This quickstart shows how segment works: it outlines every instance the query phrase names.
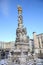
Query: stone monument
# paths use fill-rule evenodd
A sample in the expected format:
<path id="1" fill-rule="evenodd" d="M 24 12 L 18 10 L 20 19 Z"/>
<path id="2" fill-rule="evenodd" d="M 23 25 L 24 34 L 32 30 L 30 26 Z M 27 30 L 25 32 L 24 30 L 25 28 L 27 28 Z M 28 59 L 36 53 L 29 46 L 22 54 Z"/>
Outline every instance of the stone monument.
<path id="1" fill-rule="evenodd" d="M 15 45 L 15 49 L 13 50 L 13 54 L 14 62 L 17 64 L 25 65 L 27 60 L 29 49 L 29 37 L 27 36 L 27 32 L 25 27 L 24 29 L 23 22 L 22 10 L 21 6 L 18 6 L 18 28 L 16 30 L 16 36 Z"/>

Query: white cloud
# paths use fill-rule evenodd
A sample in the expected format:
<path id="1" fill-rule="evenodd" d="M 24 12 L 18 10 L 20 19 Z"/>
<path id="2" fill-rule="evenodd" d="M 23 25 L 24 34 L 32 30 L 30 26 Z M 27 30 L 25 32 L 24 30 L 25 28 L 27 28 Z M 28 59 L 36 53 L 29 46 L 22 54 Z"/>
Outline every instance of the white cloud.
<path id="1" fill-rule="evenodd" d="M 1 8 L 2 12 L 4 15 L 8 15 L 8 0 L 2 0 L 1 3 Z"/>

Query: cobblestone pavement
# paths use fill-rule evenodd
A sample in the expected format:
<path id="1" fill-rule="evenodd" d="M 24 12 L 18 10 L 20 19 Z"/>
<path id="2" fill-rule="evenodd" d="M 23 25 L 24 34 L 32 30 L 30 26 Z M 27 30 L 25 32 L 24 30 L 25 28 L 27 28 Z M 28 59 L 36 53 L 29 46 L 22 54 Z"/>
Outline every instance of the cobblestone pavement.
<path id="1" fill-rule="evenodd" d="M 33 60 L 29 60 L 29 63 L 28 61 L 25 65 L 43 65 L 43 60 L 38 59 L 37 58 L 35 63 Z M 3 65 L 1 64 L 6 65 L 24 65 L 24 64 L 16 64 L 13 62 L 7 60 L 9 59 L 4 59 L 0 61 L 0 65 Z M 38 64 L 36 64 L 36 63 L 37 63 Z"/>

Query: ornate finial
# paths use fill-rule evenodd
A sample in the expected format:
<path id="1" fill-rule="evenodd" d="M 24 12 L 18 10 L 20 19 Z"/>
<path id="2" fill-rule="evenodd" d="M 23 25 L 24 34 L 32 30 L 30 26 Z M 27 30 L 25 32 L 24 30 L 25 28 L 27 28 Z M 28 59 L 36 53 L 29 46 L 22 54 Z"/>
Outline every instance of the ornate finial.
<path id="1" fill-rule="evenodd" d="M 18 14 L 22 14 L 22 9 L 20 5 L 18 5 Z"/>
<path id="2" fill-rule="evenodd" d="M 18 11 L 22 11 L 22 9 L 20 5 L 18 5 Z"/>

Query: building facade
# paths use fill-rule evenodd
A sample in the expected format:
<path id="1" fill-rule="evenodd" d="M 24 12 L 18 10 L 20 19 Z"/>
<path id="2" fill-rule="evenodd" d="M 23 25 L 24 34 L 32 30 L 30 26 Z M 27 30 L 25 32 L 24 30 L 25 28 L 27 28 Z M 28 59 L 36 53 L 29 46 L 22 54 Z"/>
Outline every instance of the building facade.
<path id="1" fill-rule="evenodd" d="M 37 36 L 36 32 L 33 32 L 33 36 L 34 42 L 34 52 L 37 53 L 43 53 L 43 32 L 42 34 L 38 34 Z"/>

